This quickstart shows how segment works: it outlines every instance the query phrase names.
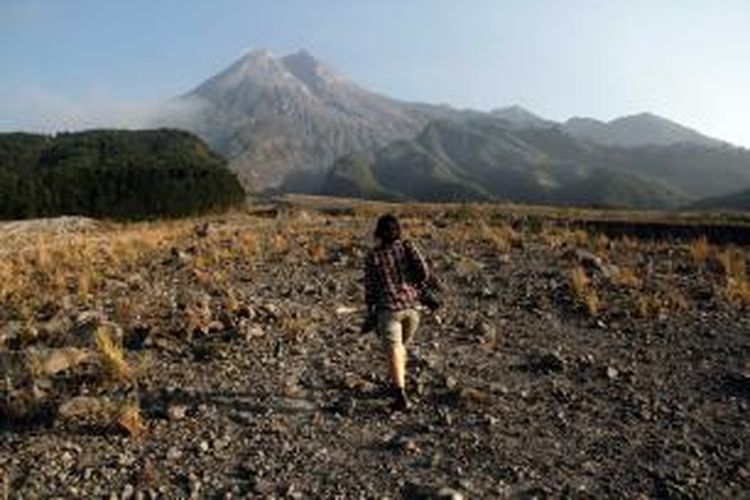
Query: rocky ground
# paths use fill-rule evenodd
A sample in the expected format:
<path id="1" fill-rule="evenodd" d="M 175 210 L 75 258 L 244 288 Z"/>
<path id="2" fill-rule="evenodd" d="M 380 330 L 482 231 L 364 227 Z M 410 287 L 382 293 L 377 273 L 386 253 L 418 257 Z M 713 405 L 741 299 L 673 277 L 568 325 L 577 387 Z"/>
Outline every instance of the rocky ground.
<path id="1" fill-rule="evenodd" d="M 411 348 L 409 390 L 416 404 L 409 414 L 388 412 L 384 355 L 375 334 L 361 334 L 362 262 L 375 221 L 367 211 L 325 213 L 269 209 L 204 219 L 130 226 L 68 222 L 64 234 L 46 231 L 3 239 L 6 259 L 0 308 L 0 338 L 5 379 L 0 440 L 0 479 L 7 498 L 33 497 L 496 498 L 596 497 L 739 498 L 750 492 L 750 322 L 746 260 L 749 249 L 718 248 L 702 242 L 683 243 L 603 238 L 532 218 L 457 211 L 426 210 L 405 218 L 406 233 L 422 247 L 445 285 L 443 309 L 427 314 Z M 113 344 L 102 344 L 101 330 Z"/>

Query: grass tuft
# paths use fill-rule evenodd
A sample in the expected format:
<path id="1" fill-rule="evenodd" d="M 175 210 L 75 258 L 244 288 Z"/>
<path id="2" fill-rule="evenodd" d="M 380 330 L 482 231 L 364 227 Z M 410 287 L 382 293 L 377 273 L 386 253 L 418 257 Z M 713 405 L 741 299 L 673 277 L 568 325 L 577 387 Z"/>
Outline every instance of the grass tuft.
<path id="1" fill-rule="evenodd" d="M 139 407 L 133 403 L 125 403 L 119 410 L 116 422 L 118 427 L 127 432 L 132 438 L 139 438 L 143 436 L 147 430 L 147 426 L 143 418 Z"/>
<path id="2" fill-rule="evenodd" d="M 118 381 L 123 381 L 132 379 L 132 372 L 124 356 L 123 349 L 114 342 L 109 327 L 103 325 L 96 329 L 94 336 L 96 347 L 100 355 L 106 375 Z"/>
<path id="3" fill-rule="evenodd" d="M 595 290 L 591 288 L 591 281 L 584 269 L 579 265 L 570 270 L 569 277 L 572 293 L 575 301 L 583 306 L 590 316 L 595 317 L 601 312 L 602 302 L 599 296 Z"/>
<path id="4" fill-rule="evenodd" d="M 710 251 L 710 247 L 706 236 L 703 236 L 692 241 L 689 245 L 689 252 L 693 261 L 698 265 L 703 265 L 706 261 L 709 255 Z"/>

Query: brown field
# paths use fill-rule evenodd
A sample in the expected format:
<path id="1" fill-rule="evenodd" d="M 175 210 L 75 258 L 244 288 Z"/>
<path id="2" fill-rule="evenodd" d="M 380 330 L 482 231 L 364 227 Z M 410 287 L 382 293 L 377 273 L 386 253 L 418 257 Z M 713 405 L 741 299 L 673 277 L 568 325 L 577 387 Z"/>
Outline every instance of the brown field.
<path id="1" fill-rule="evenodd" d="M 477 497 L 738 497 L 750 490 L 749 405 L 750 391 L 750 251 L 743 239 L 750 226 L 742 216 L 606 212 L 493 205 L 395 205 L 293 196 L 230 214 L 194 219 L 125 224 L 77 219 L 0 223 L 0 362 L 3 367 L 0 456 L 0 490 L 10 497 L 57 496 L 153 496 L 430 498 L 441 492 Z M 406 234 L 424 250 L 445 287 L 443 308 L 433 315 L 426 313 L 411 352 L 409 389 L 417 403 L 411 414 L 388 414 L 383 353 L 375 334 L 360 335 L 363 259 L 369 246 L 375 217 L 388 210 L 401 214 Z M 624 224 L 649 226 L 648 231 L 630 231 Z"/>

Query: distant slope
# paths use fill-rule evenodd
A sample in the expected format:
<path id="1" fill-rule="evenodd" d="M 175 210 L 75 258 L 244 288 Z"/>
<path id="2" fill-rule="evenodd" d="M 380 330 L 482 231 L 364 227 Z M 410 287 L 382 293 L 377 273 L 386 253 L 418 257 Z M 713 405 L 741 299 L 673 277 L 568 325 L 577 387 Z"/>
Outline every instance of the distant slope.
<path id="1" fill-rule="evenodd" d="M 644 113 L 618 118 L 608 122 L 604 122 L 590 118 L 572 118 L 563 124 L 564 130 L 575 137 L 585 139 L 602 145 L 626 147 L 634 147 L 652 145 L 671 145 L 685 143 L 707 146 L 715 146 L 722 145 L 721 141 L 710 138 L 696 131 L 659 116 L 649 113 Z"/>
<path id="2" fill-rule="evenodd" d="M 357 163 L 357 178 L 368 181 L 349 184 L 348 195 L 382 198 L 385 191 L 391 199 L 395 194 L 406 199 L 430 201 L 482 200 L 509 200 L 521 202 L 568 205 L 590 205 L 641 208 L 667 208 L 678 207 L 706 197 L 726 194 L 741 186 L 750 186 L 750 151 L 722 144 L 709 146 L 687 143 L 633 147 L 612 147 L 573 137 L 560 126 L 520 128 L 509 124 L 507 119 L 490 118 L 485 115 L 457 120 L 441 120 L 430 122 L 414 140 L 398 140 Z M 329 181 L 341 175 L 341 165 L 334 165 L 323 192 L 336 195 L 337 187 Z"/>
<path id="3" fill-rule="evenodd" d="M 172 130 L 128 131 L 100 130 L 51 136 L 20 134 L 0 134 L 0 218 L 20 218 L 75 214 L 101 217 L 134 218 L 187 215 L 226 207 L 244 200 L 244 193 L 235 176 L 227 169 L 225 160 L 211 151 L 200 139 L 187 132 Z"/>
<path id="4" fill-rule="evenodd" d="M 731 210 L 750 211 L 750 189 L 746 189 L 726 196 L 706 198 L 692 204 L 687 208 L 703 210 Z"/>
<path id="5" fill-rule="evenodd" d="M 367 166 L 361 158 L 357 166 L 358 178 L 367 180 L 349 186 L 348 195 L 380 198 L 382 192 L 395 193 L 406 199 L 427 201 L 506 200 L 535 203 L 661 208 L 678 206 L 690 199 L 689 195 L 661 181 L 630 171 L 618 153 L 574 139 L 557 128 L 510 129 L 505 120 L 482 118 L 463 121 L 433 121 L 413 140 L 395 142 L 373 154 Z M 328 179 L 340 178 L 342 166 L 336 163 Z M 327 183 L 323 191 L 329 194 L 337 194 L 336 184 Z"/>

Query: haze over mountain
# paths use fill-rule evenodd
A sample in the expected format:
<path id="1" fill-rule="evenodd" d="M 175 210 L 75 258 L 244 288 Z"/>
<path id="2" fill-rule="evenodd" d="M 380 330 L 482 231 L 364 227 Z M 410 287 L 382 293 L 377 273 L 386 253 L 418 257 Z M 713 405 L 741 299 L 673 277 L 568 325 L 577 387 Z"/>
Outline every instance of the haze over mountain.
<path id="1" fill-rule="evenodd" d="M 427 123 L 427 117 L 417 107 L 368 91 L 303 51 L 278 58 L 264 50 L 254 50 L 222 72 L 206 81 L 180 100 L 195 107 L 196 113 L 188 127 L 206 139 L 219 151 L 228 156 L 234 169 L 248 185 L 258 188 L 277 186 L 289 175 L 302 170 L 323 169 L 343 154 L 382 146 L 393 140 L 415 134 Z"/>
<path id="2" fill-rule="evenodd" d="M 573 118 L 563 123 L 548 120 L 516 105 L 485 112 L 397 100 L 367 90 L 303 50 L 280 58 L 256 49 L 178 100 L 193 110 L 187 122 L 180 124 L 201 136 L 226 157 L 245 185 L 255 190 L 274 189 L 393 199 L 444 200 L 486 200 L 503 199 L 537 203 L 614 205 L 636 207 L 674 207 L 706 197 L 722 196 L 750 185 L 750 153 L 653 114 L 644 113 L 604 122 L 588 118 Z"/>
<path id="3" fill-rule="evenodd" d="M 608 122 L 604 122 L 590 118 L 575 117 L 568 120 L 563 125 L 566 131 L 575 136 L 593 141 L 600 144 L 613 146 L 632 147 L 647 145 L 669 145 L 683 143 L 698 144 L 708 146 L 719 146 L 722 142 L 708 137 L 694 130 L 650 113 L 642 113 L 640 114 L 618 118 Z"/>

